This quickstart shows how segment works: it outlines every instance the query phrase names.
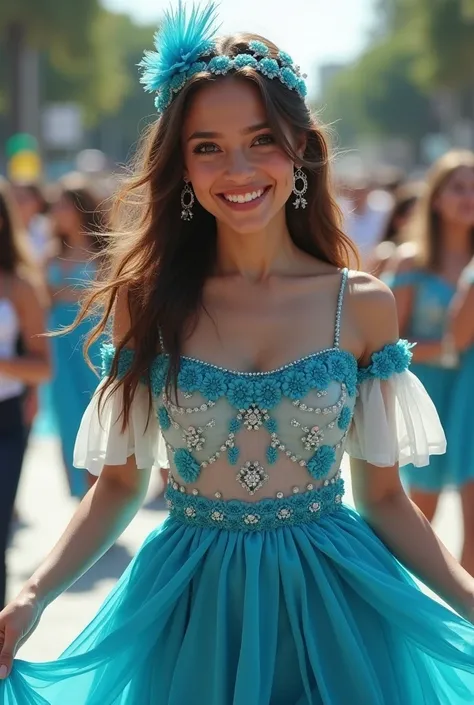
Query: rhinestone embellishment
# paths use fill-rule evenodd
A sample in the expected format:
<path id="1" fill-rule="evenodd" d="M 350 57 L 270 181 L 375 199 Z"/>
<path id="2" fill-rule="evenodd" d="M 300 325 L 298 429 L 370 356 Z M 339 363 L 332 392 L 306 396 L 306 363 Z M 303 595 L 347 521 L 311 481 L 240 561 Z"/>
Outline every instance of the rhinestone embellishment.
<path id="1" fill-rule="evenodd" d="M 251 431 L 255 431 L 262 427 L 264 422 L 269 420 L 269 416 L 266 409 L 261 409 L 256 405 L 252 403 L 247 410 L 241 409 L 238 415 L 238 420 L 242 420 L 247 430 Z"/>
<path id="2" fill-rule="evenodd" d="M 319 511 L 321 506 L 319 502 L 314 502 L 309 505 L 309 510 L 311 513 L 315 513 Z"/>
<path id="3" fill-rule="evenodd" d="M 185 515 L 190 518 L 194 518 L 196 515 L 196 510 L 191 506 L 186 506 L 184 510 Z"/>
<path id="4" fill-rule="evenodd" d="M 205 440 L 203 429 L 199 427 L 198 428 L 191 426 L 183 433 L 185 442 L 187 447 L 189 451 L 195 450 L 199 451 L 202 450 Z"/>
<path id="5" fill-rule="evenodd" d="M 320 445 L 324 437 L 324 435 L 319 426 L 316 425 L 311 428 L 303 427 L 305 434 L 301 439 L 304 446 L 306 450 L 313 450 L 317 449 Z"/>
<path id="6" fill-rule="evenodd" d="M 224 520 L 224 513 L 220 511 L 216 510 L 211 513 L 211 519 L 216 522 L 220 522 Z"/>
<path id="7" fill-rule="evenodd" d="M 243 518 L 244 522 L 249 525 L 254 525 L 258 523 L 261 517 L 257 514 L 245 514 Z"/>
<path id="8" fill-rule="evenodd" d="M 281 520 L 285 520 L 289 519 L 292 513 L 292 510 L 287 508 L 281 508 L 277 513 L 277 518 Z"/>
<path id="9" fill-rule="evenodd" d="M 260 489 L 269 478 L 269 477 L 264 468 L 256 461 L 247 461 L 244 466 L 241 467 L 236 477 L 238 483 L 252 495 Z"/>

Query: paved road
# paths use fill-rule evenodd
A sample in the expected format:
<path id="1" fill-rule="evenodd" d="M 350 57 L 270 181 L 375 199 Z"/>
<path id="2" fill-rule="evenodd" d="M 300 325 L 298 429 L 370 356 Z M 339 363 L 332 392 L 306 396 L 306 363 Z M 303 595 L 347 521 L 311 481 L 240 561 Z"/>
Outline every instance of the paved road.
<path id="1" fill-rule="evenodd" d="M 31 443 L 21 484 L 18 504 L 21 520 L 14 533 L 9 557 L 11 594 L 16 593 L 24 580 L 28 577 L 55 541 L 76 507 L 76 502 L 68 497 L 57 442 L 52 438 L 37 438 Z M 90 620 L 113 585 L 147 534 L 164 519 L 163 504 L 151 501 L 144 507 L 116 545 L 72 588 L 52 604 L 45 613 L 39 627 L 20 652 L 21 657 L 34 660 L 48 660 L 57 656 Z M 459 551 L 461 536 L 457 498 L 449 493 L 443 498 L 436 522 L 436 527 L 448 547 L 457 555 Z M 348 497 L 351 502 L 349 486 Z"/>

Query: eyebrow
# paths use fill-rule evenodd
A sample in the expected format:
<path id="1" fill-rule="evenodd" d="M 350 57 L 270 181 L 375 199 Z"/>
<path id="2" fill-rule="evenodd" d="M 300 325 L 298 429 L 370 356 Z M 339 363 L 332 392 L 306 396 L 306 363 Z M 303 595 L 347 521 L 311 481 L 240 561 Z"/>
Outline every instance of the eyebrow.
<path id="1" fill-rule="evenodd" d="M 196 131 L 188 138 L 188 142 L 195 139 L 216 139 L 224 136 L 220 133 L 216 132 L 202 131 Z M 267 122 L 263 122 L 244 128 L 241 132 L 242 135 L 246 135 L 254 133 L 261 130 L 269 128 L 269 124 Z"/>

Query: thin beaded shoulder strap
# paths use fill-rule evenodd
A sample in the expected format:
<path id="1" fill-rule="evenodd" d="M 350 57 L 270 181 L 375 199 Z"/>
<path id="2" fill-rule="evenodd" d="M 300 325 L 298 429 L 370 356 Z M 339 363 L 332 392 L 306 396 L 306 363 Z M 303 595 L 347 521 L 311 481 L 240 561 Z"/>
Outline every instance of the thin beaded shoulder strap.
<path id="1" fill-rule="evenodd" d="M 343 268 L 341 274 L 341 282 L 338 295 L 337 304 L 335 325 L 334 338 L 334 348 L 340 348 L 340 334 L 341 324 L 342 310 L 345 290 L 349 272 L 348 268 Z"/>

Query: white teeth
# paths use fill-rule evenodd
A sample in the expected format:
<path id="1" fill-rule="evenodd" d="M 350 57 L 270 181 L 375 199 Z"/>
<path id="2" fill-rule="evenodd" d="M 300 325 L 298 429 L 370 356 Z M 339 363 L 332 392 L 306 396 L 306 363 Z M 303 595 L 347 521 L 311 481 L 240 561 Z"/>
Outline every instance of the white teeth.
<path id="1" fill-rule="evenodd" d="M 245 194 L 240 194 L 236 195 L 232 194 L 223 194 L 225 199 L 231 202 L 238 203 L 244 203 L 249 202 L 258 198 L 262 196 L 264 192 L 263 188 L 253 192 L 249 192 Z"/>

